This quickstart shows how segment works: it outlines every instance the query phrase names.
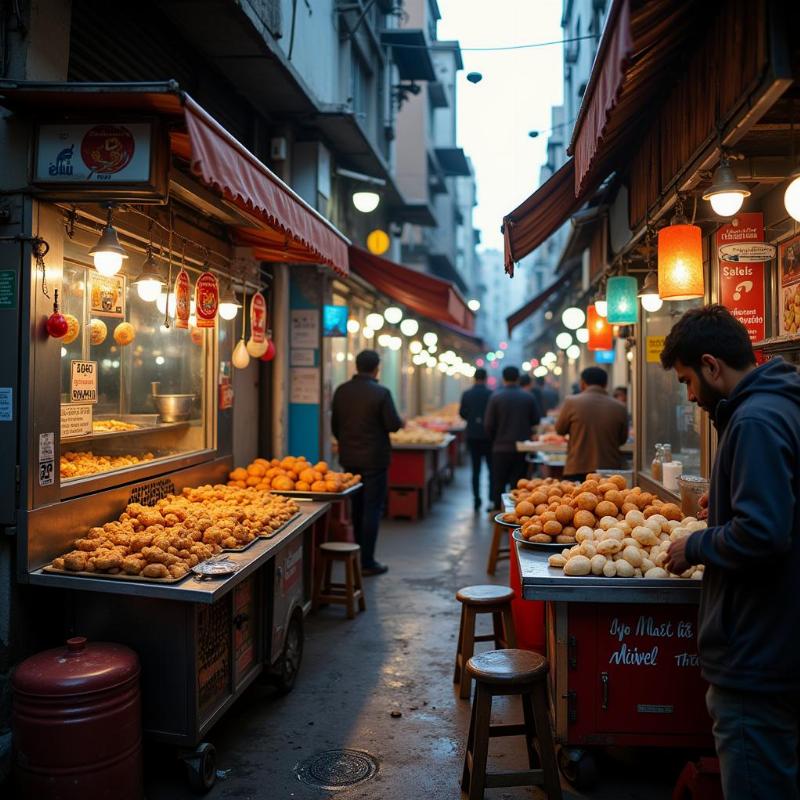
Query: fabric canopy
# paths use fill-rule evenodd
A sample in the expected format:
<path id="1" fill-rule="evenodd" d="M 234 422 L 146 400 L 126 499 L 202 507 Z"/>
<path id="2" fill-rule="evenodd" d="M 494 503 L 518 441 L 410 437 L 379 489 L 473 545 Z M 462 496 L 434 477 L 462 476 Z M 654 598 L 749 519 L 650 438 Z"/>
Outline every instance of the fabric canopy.
<path id="1" fill-rule="evenodd" d="M 263 260 L 325 263 L 342 275 L 348 274 L 348 240 L 329 222 L 282 181 L 199 105 L 173 82 L 121 84 L 2 82 L 0 86 L 1 103 L 13 109 L 21 107 L 35 111 L 45 108 L 50 112 L 139 113 L 157 114 L 169 124 L 171 153 L 188 162 L 192 173 L 208 186 L 253 217 L 253 225 L 234 228 L 234 238 L 253 247 L 255 256 Z"/>
<path id="2" fill-rule="evenodd" d="M 380 292 L 424 317 L 455 327 L 457 333 L 473 334 L 475 318 L 455 286 L 448 281 L 410 269 L 351 245 L 349 253 L 351 270 Z"/>
<path id="3" fill-rule="evenodd" d="M 516 311 L 507 317 L 508 333 L 510 337 L 513 330 L 524 322 L 537 311 L 553 296 L 561 289 L 567 289 L 570 284 L 570 277 L 580 265 L 580 260 L 574 260 L 555 281 L 542 292 Z"/>

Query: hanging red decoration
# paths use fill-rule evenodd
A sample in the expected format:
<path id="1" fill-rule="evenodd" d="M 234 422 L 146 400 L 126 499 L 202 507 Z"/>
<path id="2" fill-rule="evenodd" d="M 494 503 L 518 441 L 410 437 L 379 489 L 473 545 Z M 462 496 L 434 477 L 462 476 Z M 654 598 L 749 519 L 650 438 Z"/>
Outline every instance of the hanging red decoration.
<path id="1" fill-rule="evenodd" d="M 264 354 L 260 358 L 260 360 L 268 362 L 274 359 L 276 353 L 276 349 L 273 340 L 270 338 L 268 338 L 267 343 L 267 349 Z"/>
<path id="2" fill-rule="evenodd" d="M 48 318 L 46 322 L 46 328 L 47 332 L 50 337 L 59 339 L 65 336 L 69 329 L 69 324 L 65 316 L 60 313 L 58 302 L 58 290 L 55 290 L 54 295 L 53 313 Z"/>
<path id="3" fill-rule="evenodd" d="M 600 316 L 597 312 L 595 305 L 590 305 L 587 310 L 587 326 L 589 333 L 589 337 L 587 345 L 587 349 L 591 351 L 604 350 L 610 350 L 613 346 L 613 334 L 612 327 L 606 318 Z"/>
<path id="4" fill-rule="evenodd" d="M 195 289 L 197 328 L 213 328 L 216 323 L 219 301 L 219 288 L 217 279 L 211 272 L 205 271 L 198 279 L 195 285 Z"/>

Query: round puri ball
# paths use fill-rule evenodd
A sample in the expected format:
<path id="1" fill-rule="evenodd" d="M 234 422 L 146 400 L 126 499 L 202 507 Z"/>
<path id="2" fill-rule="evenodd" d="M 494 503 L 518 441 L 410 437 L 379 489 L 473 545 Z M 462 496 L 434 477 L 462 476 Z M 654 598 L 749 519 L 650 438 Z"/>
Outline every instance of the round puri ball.
<path id="1" fill-rule="evenodd" d="M 672 503 L 668 503 L 661 506 L 660 513 L 668 520 L 682 521 L 683 517 L 681 510 L 678 505 Z"/>
<path id="2" fill-rule="evenodd" d="M 535 512 L 535 506 L 531 502 L 527 501 L 521 501 L 516 505 L 515 510 L 518 516 L 532 516 Z"/>
<path id="3" fill-rule="evenodd" d="M 618 509 L 615 503 L 605 500 L 599 502 L 594 510 L 595 515 L 600 518 L 607 516 L 616 516 L 618 512 Z"/>
<path id="4" fill-rule="evenodd" d="M 122 322 L 114 329 L 113 336 L 115 342 L 121 346 L 129 345 L 135 339 L 136 333 L 134 326 L 127 322 Z"/>
<path id="5" fill-rule="evenodd" d="M 570 505 L 562 504 L 556 508 L 555 512 L 557 521 L 563 525 L 561 526 L 569 525 L 573 522 L 574 510 Z"/>
<path id="6" fill-rule="evenodd" d="M 576 507 L 580 509 L 589 511 L 593 512 L 598 504 L 598 499 L 596 495 L 590 492 L 582 492 L 575 497 Z"/>
<path id="7" fill-rule="evenodd" d="M 559 535 L 562 531 L 562 527 L 561 523 L 556 520 L 550 520 L 544 523 L 543 529 L 543 533 L 547 534 L 550 536 L 555 536 Z"/>
<path id="8" fill-rule="evenodd" d="M 573 526 L 577 529 L 586 526 L 593 528 L 596 522 L 596 517 L 590 510 L 581 509 L 575 512 L 573 520 Z"/>

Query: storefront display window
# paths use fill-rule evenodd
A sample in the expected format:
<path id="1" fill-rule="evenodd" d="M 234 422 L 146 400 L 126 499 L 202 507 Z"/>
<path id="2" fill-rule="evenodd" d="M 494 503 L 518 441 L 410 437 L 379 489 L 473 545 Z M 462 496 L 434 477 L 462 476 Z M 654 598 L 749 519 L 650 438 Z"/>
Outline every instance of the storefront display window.
<path id="1" fill-rule="evenodd" d="M 62 409 L 60 478 L 62 485 L 106 473 L 214 448 L 212 416 L 215 409 L 207 365 L 213 362 L 217 328 L 206 331 L 178 329 L 173 322 L 165 328 L 165 298 L 153 302 L 142 299 L 132 281 L 141 270 L 145 255 L 132 252 L 116 276 L 103 277 L 94 269 L 89 251 L 92 236 L 84 232 L 76 232 L 74 238 L 65 240 L 62 288 L 62 309 L 71 327 L 62 341 L 60 387 Z M 162 264 L 164 282 L 166 291 L 167 265 Z"/>
<path id="2" fill-rule="evenodd" d="M 677 382 L 673 371 L 666 371 L 662 368 L 659 357 L 664 339 L 677 320 L 686 310 L 703 305 L 700 300 L 665 303 L 660 311 L 644 315 L 642 326 L 642 429 L 643 434 L 640 453 L 641 470 L 650 476 L 650 466 L 656 451 L 656 444 L 667 444 L 671 446 L 672 460 L 681 462 L 683 474 L 701 475 L 701 411 L 698 406 L 688 400 L 686 388 Z"/>

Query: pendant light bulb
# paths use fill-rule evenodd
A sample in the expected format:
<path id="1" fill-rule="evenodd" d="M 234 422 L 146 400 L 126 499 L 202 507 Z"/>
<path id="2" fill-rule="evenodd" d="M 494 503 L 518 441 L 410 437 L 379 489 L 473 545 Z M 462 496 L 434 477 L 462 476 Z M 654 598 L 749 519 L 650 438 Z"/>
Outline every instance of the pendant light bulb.
<path id="1" fill-rule="evenodd" d="M 584 311 L 581 309 L 575 306 L 566 308 L 562 315 L 562 321 L 565 327 L 571 330 L 576 330 L 584 324 L 586 317 Z"/>
<path id="2" fill-rule="evenodd" d="M 658 294 L 657 278 L 655 272 L 651 271 L 647 276 L 641 290 L 638 295 L 640 299 L 642 307 L 647 311 L 651 313 L 659 311 L 663 305 L 663 301 Z"/>
<path id="3" fill-rule="evenodd" d="M 787 212 L 796 221 L 800 222 L 800 169 L 793 172 L 789 177 L 790 182 L 785 191 L 784 198 L 784 204 Z"/>
<path id="4" fill-rule="evenodd" d="M 155 302 L 158 298 L 164 284 L 157 272 L 153 259 L 151 250 L 148 249 L 147 255 L 140 274 L 131 283 L 136 286 L 138 296 L 145 302 Z"/>
<path id="5" fill-rule="evenodd" d="M 112 209 L 109 207 L 106 223 L 95 246 L 88 252 L 93 258 L 95 269 L 103 276 L 110 277 L 116 274 L 120 269 L 124 259 L 129 256 L 120 244 L 117 232 L 112 223 Z"/>
<path id="6" fill-rule="evenodd" d="M 595 311 L 599 317 L 606 318 L 608 314 L 608 302 L 604 299 L 600 299 L 595 302 Z"/>
<path id="7" fill-rule="evenodd" d="M 221 318 L 228 321 L 232 320 L 238 315 L 238 310 L 243 306 L 236 298 L 232 285 L 229 283 L 222 292 L 219 300 L 218 311 Z"/>
<path id="8" fill-rule="evenodd" d="M 741 209 L 744 199 L 752 194 L 747 186 L 738 181 L 733 170 L 730 166 L 727 156 L 724 156 L 714 173 L 711 186 L 703 196 L 703 199 L 709 201 L 716 215 L 729 217 L 734 215 Z"/>

